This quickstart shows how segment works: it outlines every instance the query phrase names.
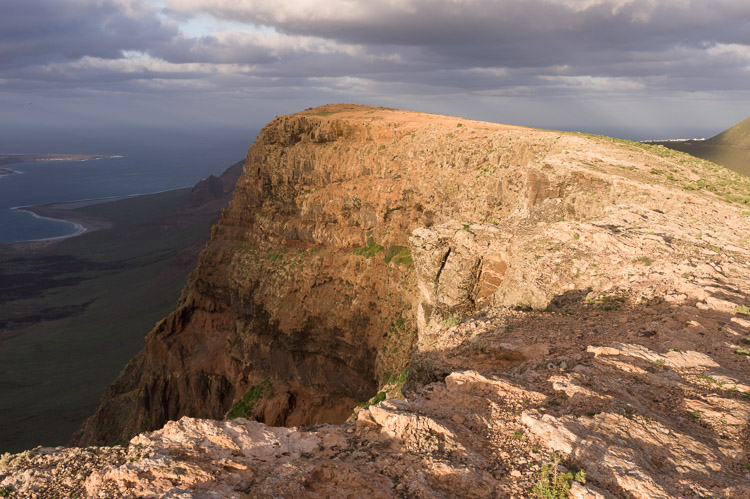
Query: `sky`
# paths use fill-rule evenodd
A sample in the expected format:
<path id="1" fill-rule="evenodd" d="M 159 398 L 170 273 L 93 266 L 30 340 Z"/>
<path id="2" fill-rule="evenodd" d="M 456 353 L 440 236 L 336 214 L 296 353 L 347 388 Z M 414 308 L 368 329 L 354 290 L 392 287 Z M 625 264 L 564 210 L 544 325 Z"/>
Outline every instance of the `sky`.
<path id="1" fill-rule="evenodd" d="M 0 17 L 0 149 L 48 140 L 58 144 L 75 137 L 101 138 L 114 133 L 151 137 L 161 133 L 252 134 L 275 116 L 327 103 L 353 102 L 545 128 L 586 131 L 633 139 L 710 136 L 750 116 L 750 3 L 746 0 L 267 0 L 1 0 Z"/>

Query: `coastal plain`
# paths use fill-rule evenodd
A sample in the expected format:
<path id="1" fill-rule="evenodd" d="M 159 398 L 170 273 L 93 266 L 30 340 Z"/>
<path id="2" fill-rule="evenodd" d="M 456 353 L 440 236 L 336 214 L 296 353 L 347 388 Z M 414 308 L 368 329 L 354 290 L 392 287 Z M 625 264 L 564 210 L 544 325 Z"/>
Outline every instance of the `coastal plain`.
<path id="1" fill-rule="evenodd" d="M 68 220 L 86 228 L 85 234 L 62 239 L 0 244 L 0 380 L 0 414 L 4 424 L 0 426 L 0 451 L 11 451 L 40 445 L 65 444 L 73 431 L 92 410 L 105 385 L 139 349 L 144 335 L 158 320 L 171 310 L 219 211 L 228 201 L 239 171 L 239 165 L 234 165 L 221 178 L 211 177 L 193 187 L 70 209 L 63 204 L 26 208 L 42 216 Z"/>

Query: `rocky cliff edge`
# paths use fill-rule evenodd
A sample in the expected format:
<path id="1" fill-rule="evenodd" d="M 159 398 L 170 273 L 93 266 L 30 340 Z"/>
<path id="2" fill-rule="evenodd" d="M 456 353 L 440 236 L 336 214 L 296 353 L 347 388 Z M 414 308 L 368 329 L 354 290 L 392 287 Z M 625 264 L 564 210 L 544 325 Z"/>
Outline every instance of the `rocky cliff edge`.
<path id="1" fill-rule="evenodd" d="M 748 433 L 750 417 L 750 239 L 750 180 L 707 162 L 658 147 L 577 134 L 520 128 L 447 117 L 338 104 L 277 118 L 264 129 L 250 151 L 234 199 L 219 221 L 175 312 L 149 333 L 145 350 L 123 371 L 77 439 L 83 443 L 134 436 L 126 447 L 45 448 L 1 457 L 0 490 L 21 497 L 67 497 L 72 493 L 95 497 L 566 497 L 750 497 Z"/>

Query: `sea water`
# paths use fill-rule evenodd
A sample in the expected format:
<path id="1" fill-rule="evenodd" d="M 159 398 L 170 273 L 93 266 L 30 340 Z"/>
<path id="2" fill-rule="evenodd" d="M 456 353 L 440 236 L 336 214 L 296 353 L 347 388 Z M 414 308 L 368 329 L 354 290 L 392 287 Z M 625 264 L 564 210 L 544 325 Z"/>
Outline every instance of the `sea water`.
<path id="1" fill-rule="evenodd" d="M 113 199 L 138 194 L 144 194 L 191 186 L 209 175 L 220 175 L 225 169 L 243 158 L 250 144 L 249 139 L 238 139 L 229 144 L 197 144 L 192 147 L 168 148 L 161 149 L 112 151 L 111 158 L 81 161 L 49 161 L 13 164 L 1 166 L 18 173 L 0 176 L 0 242 L 25 241 L 70 236 L 81 228 L 69 222 L 41 218 L 19 208 L 24 206 L 92 199 Z M 79 154 L 90 154 L 87 150 Z"/>

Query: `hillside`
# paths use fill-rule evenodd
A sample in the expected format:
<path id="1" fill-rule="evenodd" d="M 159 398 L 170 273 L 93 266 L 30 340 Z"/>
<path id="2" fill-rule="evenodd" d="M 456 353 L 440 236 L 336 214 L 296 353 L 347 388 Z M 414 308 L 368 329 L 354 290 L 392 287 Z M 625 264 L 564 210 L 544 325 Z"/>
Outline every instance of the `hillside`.
<path id="1" fill-rule="evenodd" d="M 679 151 L 685 152 L 694 156 L 723 166 L 750 177 L 750 117 L 711 138 L 706 140 L 694 140 L 670 142 L 664 142 L 660 145 Z"/>
<path id="2" fill-rule="evenodd" d="M 73 441 L 80 446 L 130 440 L 128 448 L 40 449 L 2 458 L 0 484 L 9 490 L 139 497 L 525 497 L 557 480 L 556 490 L 572 487 L 571 497 L 748 497 L 748 422 L 750 418 L 750 210 L 750 180 L 716 165 L 665 148 L 588 135 L 532 129 L 388 109 L 339 104 L 278 117 L 264 128 L 248 153 L 234 196 L 215 226 L 175 310 L 147 335 L 145 349 L 128 364 Z M 571 475 L 549 473 L 560 462 Z"/>
<path id="3" fill-rule="evenodd" d="M 707 140 L 709 143 L 720 146 L 726 146 L 746 149 L 750 149 L 750 117 L 711 138 Z"/>

